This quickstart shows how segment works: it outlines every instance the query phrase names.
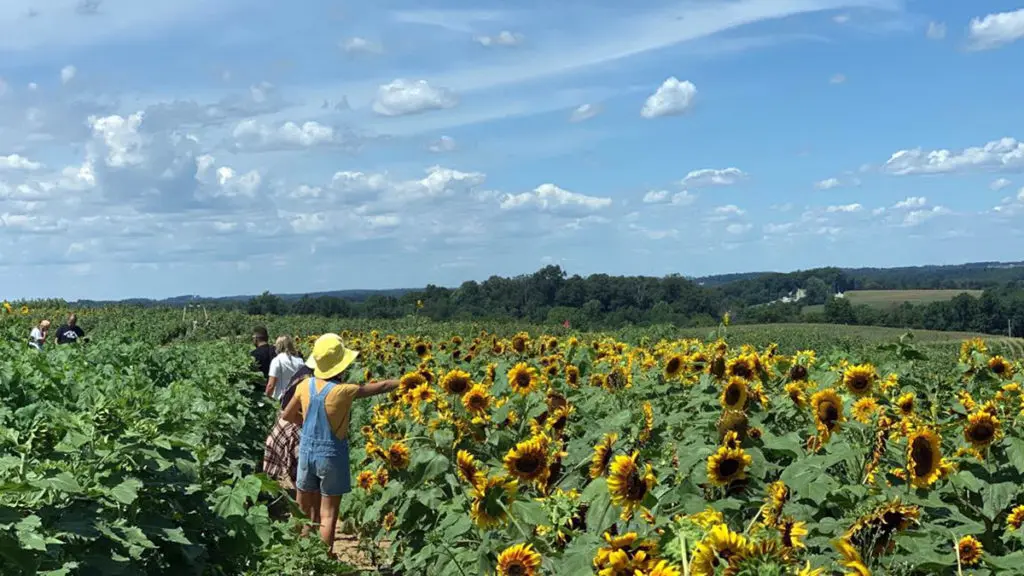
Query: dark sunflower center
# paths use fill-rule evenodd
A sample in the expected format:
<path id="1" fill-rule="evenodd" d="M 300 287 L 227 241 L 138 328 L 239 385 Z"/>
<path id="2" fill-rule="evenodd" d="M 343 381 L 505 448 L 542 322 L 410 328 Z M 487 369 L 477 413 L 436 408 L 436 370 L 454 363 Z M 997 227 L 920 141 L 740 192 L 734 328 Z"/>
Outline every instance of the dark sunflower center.
<path id="1" fill-rule="evenodd" d="M 972 426 L 969 430 L 969 434 L 972 440 L 979 443 L 991 441 L 995 433 L 994 428 L 990 422 L 986 422 L 982 421 Z"/>
<path id="2" fill-rule="evenodd" d="M 528 574 L 527 570 L 522 564 L 518 563 L 514 563 L 507 567 L 506 573 L 510 576 L 523 576 Z"/>
<path id="3" fill-rule="evenodd" d="M 930 442 L 925 438 L 921 437 L 914 440 L 911 453 L 912 459 L 911 465 L 916 475 L 921 476 L 928 474 L 932 469 L 934 465 L 934 454 Z"/>
<path id="4" fill-rule="evenodd" d="M 523 371 L 516 374 L 515 381 L 517 388 L 529 388 L 531 379 L 530 376 L 527 372 Z"/>
<path id="5" fill-rule="evenodd" d="M 748 379 L 753 375 L 749 365 L 745 363 L 738 363 L 732 367 L 732 374 L 743 378 Z"/>
<path id="6" fill-rule="evenodd" d="M 857 375 L 850 379 L 850 388 L 855 391 L 861 391 L 865 390 L 869 387 L 870 383 L 870 379 L 863 375 Z"/>
<path id="7" fill-rule="evenodd" d="M 518 352 L 523 352 L 525 349 L 525 341 L 519 339 L 515 339 L 512 343 L 513 349 Z"/>
<path id="8" fill-rule="evenodd" d="M 726 390 L 725 395 L 726 405 L 733 406 L 741 402 L 743 390 L 739 384 L 730 384 Z"/>
<path id="9" fill-rule="evenodd" d="M 797 363 L 796 365 L 792 366 L 790 370 L 790 377 L 792 380 L 801 381 L 806 380 L 808 373 L 806 367 Z"/>
<path id="10" fill-rule="evenodd" d="M 486 406 L 486 398 L 481 395 L 475 395 L 470 398 L 469 403 L 473 410 L 483 410 Z"/>
<path id="11" fill-rule="evenodd" d="M 541 468 L 541 460 L 536 455 L 530 454 L 522 456 L 515 461 L 515 468 L 520 474 L 529 475 L 535 473 Z"/>
<path id="12" fill-rule="evenodd" d="M 458 394 L 464 393 L 468 388 L 468 381 L 463 378 L 455 378 L 451 380 L 449 385 L 451 392 Z"/>
<path id="13" fill-rule="evenodd" d="M 426 352 L 426 347 L 421 345 L 417 345 L 415 350 L 418 355 L 424 355 Z"/>
<path id="14" fill-rule="evenodd" d="M 837 406 L 836 406 L 830 402 L 827 402 L 822 404 L 819 410 L 819 414 L 820 420 L 830 428 L 832 427 L 839 418 L 839 412 Z"/>
<path id="15" fill-rule="evenodd" d="M 627 480 L 627 497 L 629 500 L 638 502 L 642 500 L 646 494 L 647 486 L 646 484 L 640 476 L 638 471 L 633 471 L 629 476 Z"/>
<path id="16" fill-rule="evenodd" d="M 681 359 L 673 357 L 669 360 L 666 366 L 666 372 L 672 375 L 678 373 L 681 368 Z"/>
<path id="17" fill-rule="evenodd" d="M 783 546 L 791 548 L 793 547 L 792 532 L 793 525 L 787 522 L 783 525 L 782 534 L 782 540 Z"/>
<path id="18" fill-rule="evenodd" d="M 719 467 L 719 471 L 721 476 L 726 478 L 731 477 L 737 473 L 740 469 L 740 464 L 738 460 L 733 458 L 727 458 L 720 462 Z"/>
<path id="19" fill-rule="evenodd" d="M 1006 370 L 1006 365 L 1001 362 L 996 362 L 991 367 L 992 371 L 997 374 L 1003 374 Z"/>
<path id="20" fill-rule="evenodd" d="M 567 376 L 567 379 L 570 384 L 576 384 L 578 381 L 578 373 L 574 372 L 569 372 Z"/>

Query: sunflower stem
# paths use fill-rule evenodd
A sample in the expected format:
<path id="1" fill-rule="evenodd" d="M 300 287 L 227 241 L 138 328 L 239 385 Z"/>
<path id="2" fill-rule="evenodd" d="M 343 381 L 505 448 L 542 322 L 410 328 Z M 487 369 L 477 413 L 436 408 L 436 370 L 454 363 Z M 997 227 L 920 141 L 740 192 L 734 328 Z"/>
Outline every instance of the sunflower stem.
<path id="1" fill-rule="evenodd" d="M 679 536 L 679 542 L 683 564 L 683 576 L 689 576 L 690 573 L 689 568 L 689 564 L 687 548 L 685 536 L 680 531 Z"/>
<path id="2" fill-rule="evenodd" d="M 499 500 L 497 503 L 502 509 L 520 533 L 524 539 L 529 539 L 529 536 L 519 522 L 515 517 L 509 510 L 504 503 Z"/>
<path id="3" fill-rule="evenodd" d="M 957 572 L 958 576 L 963 576 L 962 567 L 962 563 L 959 548 L 959 543 L 954 533 L 953 538 L 953 543 L 954 551 L 956 555 L 957 559 Z"/>
<path id="4" fill-rule="evenodd" d="M 749 535 L 750 531 L 754 525 L 760 517 L 764 507 L 762 505 L 758 510 L 751 522 L 748 525 L 744 533 L 745 535 Z"/>

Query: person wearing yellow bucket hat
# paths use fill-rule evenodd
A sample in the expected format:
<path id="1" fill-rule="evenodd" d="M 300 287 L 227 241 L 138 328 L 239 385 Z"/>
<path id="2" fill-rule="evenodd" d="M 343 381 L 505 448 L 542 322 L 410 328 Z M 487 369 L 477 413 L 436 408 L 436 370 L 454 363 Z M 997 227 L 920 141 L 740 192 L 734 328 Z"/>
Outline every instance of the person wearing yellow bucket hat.
<path id="1" fill-rule="evenodd" d="M 320 538 L 332 549 L 341 496 L 351 491 L 351 476 L 348 445 L 348 431 L 352 401 L 392 391 L 398 387 L 398 379 L 367 383 L 363 385 L 339 383 L 339 379 L 358 357 L 358 352 L 347 348 L 339 335 L 331 333 L 319 336 L 305 365 L 313 371 L 312 375 L 297 384 L 294 395 L 282 415 L 283 419 L 301 427 L 298 468 L 296 479 L 297 501 L 304 514 L 320 526 Z"/>

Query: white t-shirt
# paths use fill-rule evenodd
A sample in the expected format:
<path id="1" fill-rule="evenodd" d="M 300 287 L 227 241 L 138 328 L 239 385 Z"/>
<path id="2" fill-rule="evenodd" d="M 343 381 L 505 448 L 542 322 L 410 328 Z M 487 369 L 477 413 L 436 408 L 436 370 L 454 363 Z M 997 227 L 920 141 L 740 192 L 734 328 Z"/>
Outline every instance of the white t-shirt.
<path id="1" fill-rule="evenodd" d="M 296 356 L 291 356 L 286 353 L 280 353 L 272 359 L 268 376 L 277 378 L 273 394 L 273 398 L 280 400 L 283 396 L 285 390 L 294 375 L 304 364 L 303 358 Z"/>
<path id="2" fill-rule="evenodd" d="M 30 345 L 36 348 L 40 348 L 43 342 L 43 336 L 42 332 L 38 326 L 32 328 L 30 335 Z"/>

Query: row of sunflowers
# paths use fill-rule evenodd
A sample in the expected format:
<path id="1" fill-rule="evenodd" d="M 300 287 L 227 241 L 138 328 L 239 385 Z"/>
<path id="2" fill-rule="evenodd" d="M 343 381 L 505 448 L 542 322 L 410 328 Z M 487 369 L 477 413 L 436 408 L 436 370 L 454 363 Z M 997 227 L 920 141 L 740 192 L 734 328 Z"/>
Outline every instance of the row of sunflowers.
<path id="1" fill-rule="evenodd" d="M 1018 482 L 1024 470 L 1024 442 L 1018 428 L 1024 409 L 1019 363 L 989 353 L 983 340 L 964 341 L 957 365 L 939 365 L 904 341 L 870 358 L 853 358 L 842 352 L 804 350 L 785 356 L 775 348 L 732 347 L 723 339 L 662 341 L 644 347 L 602 338 L 587 340 L 518 334 L 506 340 L 484 332 L 474 337 L 437 340 L 372 332 L 342 335 L 361 351 L 360 377 L 367 380 L 404 374 L 395 395 L 353 415 L 353 456 L 358 489 L 343 502 L 343 515 L 375 561 L 407 574 L 597 575 L 601 576 L 899 574 L 1017 573 L 1023 559 L 1024 492 Z"/>

